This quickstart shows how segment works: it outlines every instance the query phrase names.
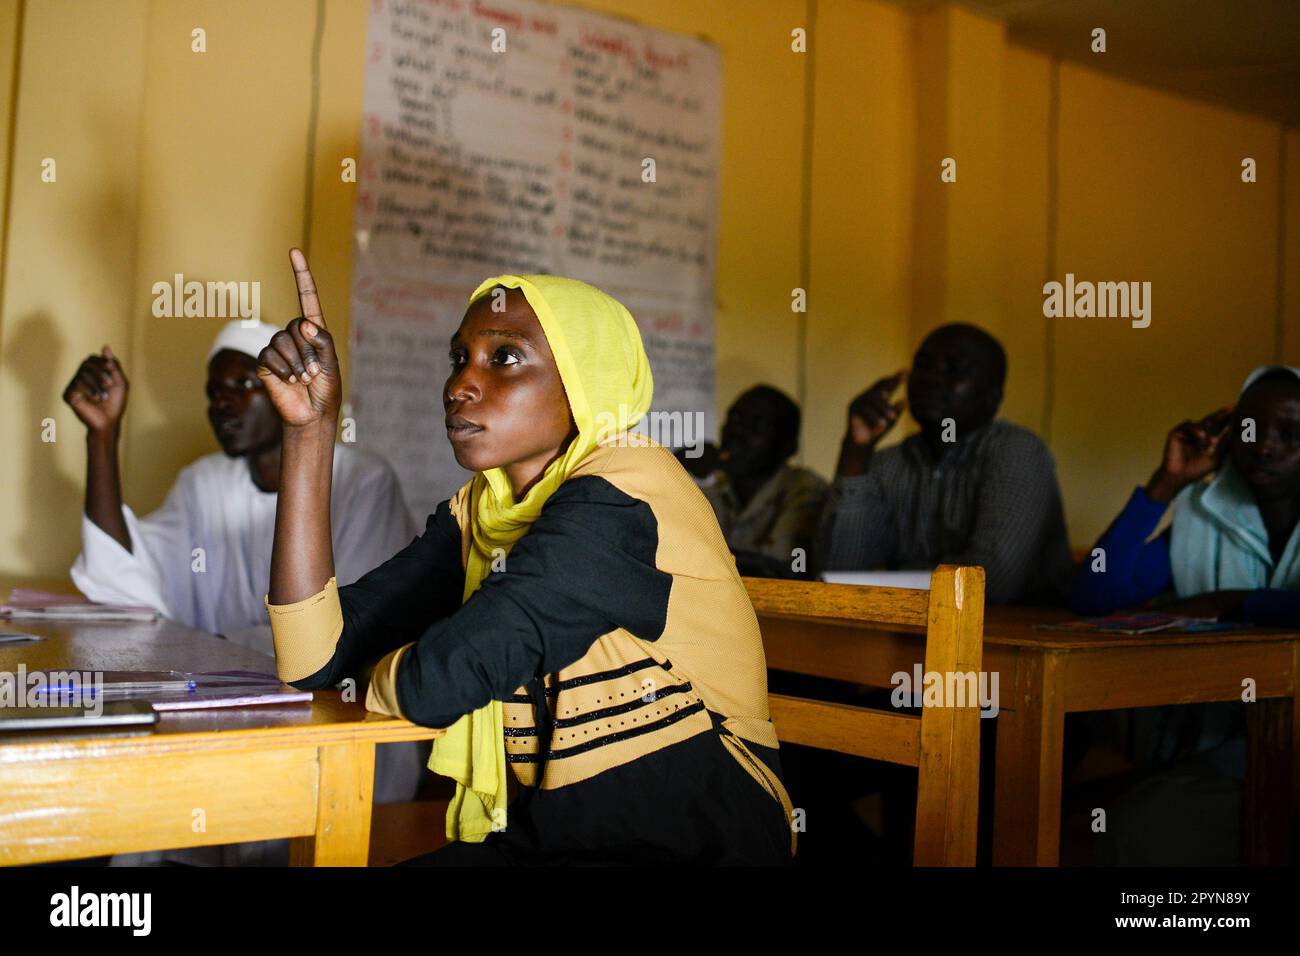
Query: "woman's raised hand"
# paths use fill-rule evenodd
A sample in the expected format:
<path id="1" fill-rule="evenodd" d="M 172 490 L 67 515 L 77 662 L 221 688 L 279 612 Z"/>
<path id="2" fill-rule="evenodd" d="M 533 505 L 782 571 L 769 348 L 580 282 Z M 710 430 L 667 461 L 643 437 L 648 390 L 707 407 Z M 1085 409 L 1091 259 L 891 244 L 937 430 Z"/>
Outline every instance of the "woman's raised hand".
<path id="1" fill-rule="evenodd" d="M 342 391 L 341 378 L 332 337 L 326 327 L 314 281 L 304 254 L 296 247 L 290 251 L 302 316 L 291 321 L 284 330 L 277 333 L 259 355 L 258 374 L 285 425 L 295 427 L 326 425 L 332 430 L 337 421 Z"/>
<path id="2" fill-rule="evenodd" d="M 1147 487 L 1148 493 L 1154 500 L 1168 502 L 1185 486 L 1199 480 L 1219 467 L 1228 443 L 1227 439 L 1235 410 L 1230 406 L 1216 410 L 1198 421 L 1185 421 L 1174 427 L 1168 434 L 1161 464 L 1153 475 Z"/>

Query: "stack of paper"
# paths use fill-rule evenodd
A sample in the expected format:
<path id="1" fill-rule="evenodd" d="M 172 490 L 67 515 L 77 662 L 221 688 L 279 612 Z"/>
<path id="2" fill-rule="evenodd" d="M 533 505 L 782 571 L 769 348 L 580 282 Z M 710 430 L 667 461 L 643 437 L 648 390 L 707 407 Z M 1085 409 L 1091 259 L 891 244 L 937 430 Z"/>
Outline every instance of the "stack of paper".
<path id="1" fill-rule="evenodd" d="M 822 574 L 822 579 L 827 583 L 907 589 L 926 590 L 930 588 L 932 571 L 924 570 L 906 570 L 902 571 L 827 571 Z"/>

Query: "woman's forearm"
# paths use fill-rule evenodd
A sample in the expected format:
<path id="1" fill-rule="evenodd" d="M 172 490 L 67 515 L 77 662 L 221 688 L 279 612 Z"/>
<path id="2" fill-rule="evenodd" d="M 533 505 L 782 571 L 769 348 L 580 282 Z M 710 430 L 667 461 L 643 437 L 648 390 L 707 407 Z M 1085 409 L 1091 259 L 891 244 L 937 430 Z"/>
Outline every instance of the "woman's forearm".
<path id="1" fill-rule="evenodd" d="M 1160 504 L 1169 504 L 1188 483 L 1185 479 L 1175 476 L 1171 476 L 1162 465 L 1154 472 L 1145 487 L 1146 493 L 1151 500 Z"/>
<path id="2" fill-rule="evenodd" d="M 133 551 L 130 534 L 123 515 L 118 456 L 118 431 L 101 432 L 92 430 L 87 432 L 87 467 L 85 513 L 91 521 L 128 551 Z"/>
<path id="3" fill-rule="evenodd" d="M 1169 587 L 1171 580 L 1168 533 L 1148 541 L 1167 509 L 1167 505 L 1139 487 L 1133 494 L 1121 512 L 1098 540 L 1075 574 L 1071 585 L 1070 604 L 1075 613 L 1083 615 L 1102 615 L 1111 613 L 1118 608 L 1136 605 L 1154 597 Z"/>
<path id="4" fill-rule="evenodd" d="M 285 426 L 281 457 L 281 469 L 268 600 L 271 604 L 291 604 L 308 598 L 320 591 L 334 574 L 330 511 L 335 428 L 337 424 L 331 419 L 300 428 Z"/>

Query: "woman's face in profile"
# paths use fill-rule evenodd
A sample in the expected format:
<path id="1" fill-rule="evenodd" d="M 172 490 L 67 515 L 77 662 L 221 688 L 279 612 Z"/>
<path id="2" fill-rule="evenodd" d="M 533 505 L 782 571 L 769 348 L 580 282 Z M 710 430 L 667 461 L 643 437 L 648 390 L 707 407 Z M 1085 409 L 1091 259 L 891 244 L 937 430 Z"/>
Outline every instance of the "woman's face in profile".
<path id="1" fill-rule="evenodd" d="M 443 391 L 447 431 L 458 465 L 479 472 L 496 467 L 504 467 L 518 499 L 576 434 L 560 375 L 539 320 L 521 292 L 511 289 L 503 296 L 494 290 L 471 304 L 450 344 L 451 371 Z"/>

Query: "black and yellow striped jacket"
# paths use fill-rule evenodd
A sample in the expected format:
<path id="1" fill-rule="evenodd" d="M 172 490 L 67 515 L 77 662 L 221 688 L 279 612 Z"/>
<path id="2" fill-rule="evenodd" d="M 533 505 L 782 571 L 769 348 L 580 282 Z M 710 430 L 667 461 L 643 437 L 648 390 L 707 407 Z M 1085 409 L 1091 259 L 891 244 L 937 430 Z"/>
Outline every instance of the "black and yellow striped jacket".
<path id="1" fill-rule="evenodd" d="M 533 526 L 462 607 L 472 483 L 437 508 L 422 536 L 385 564 L 338 592 L 345 622 L 332 659 L 299 687 L 331 687 L 399 648 L 390 678 L 401 715 L 425 726 L 444 727 L 495 698 L 504 701 L 506 758 L 522 786 L 501 839 L 518 852 L 543 860 L 722 863 L 787 863 L 792 842 L 788 799 L 781 783 L 776 735 L 769 718 L 764 654 L 753 610 L 708 502 L 674 457 L 662 447 L 600 447 L 551 495 Z"/>

